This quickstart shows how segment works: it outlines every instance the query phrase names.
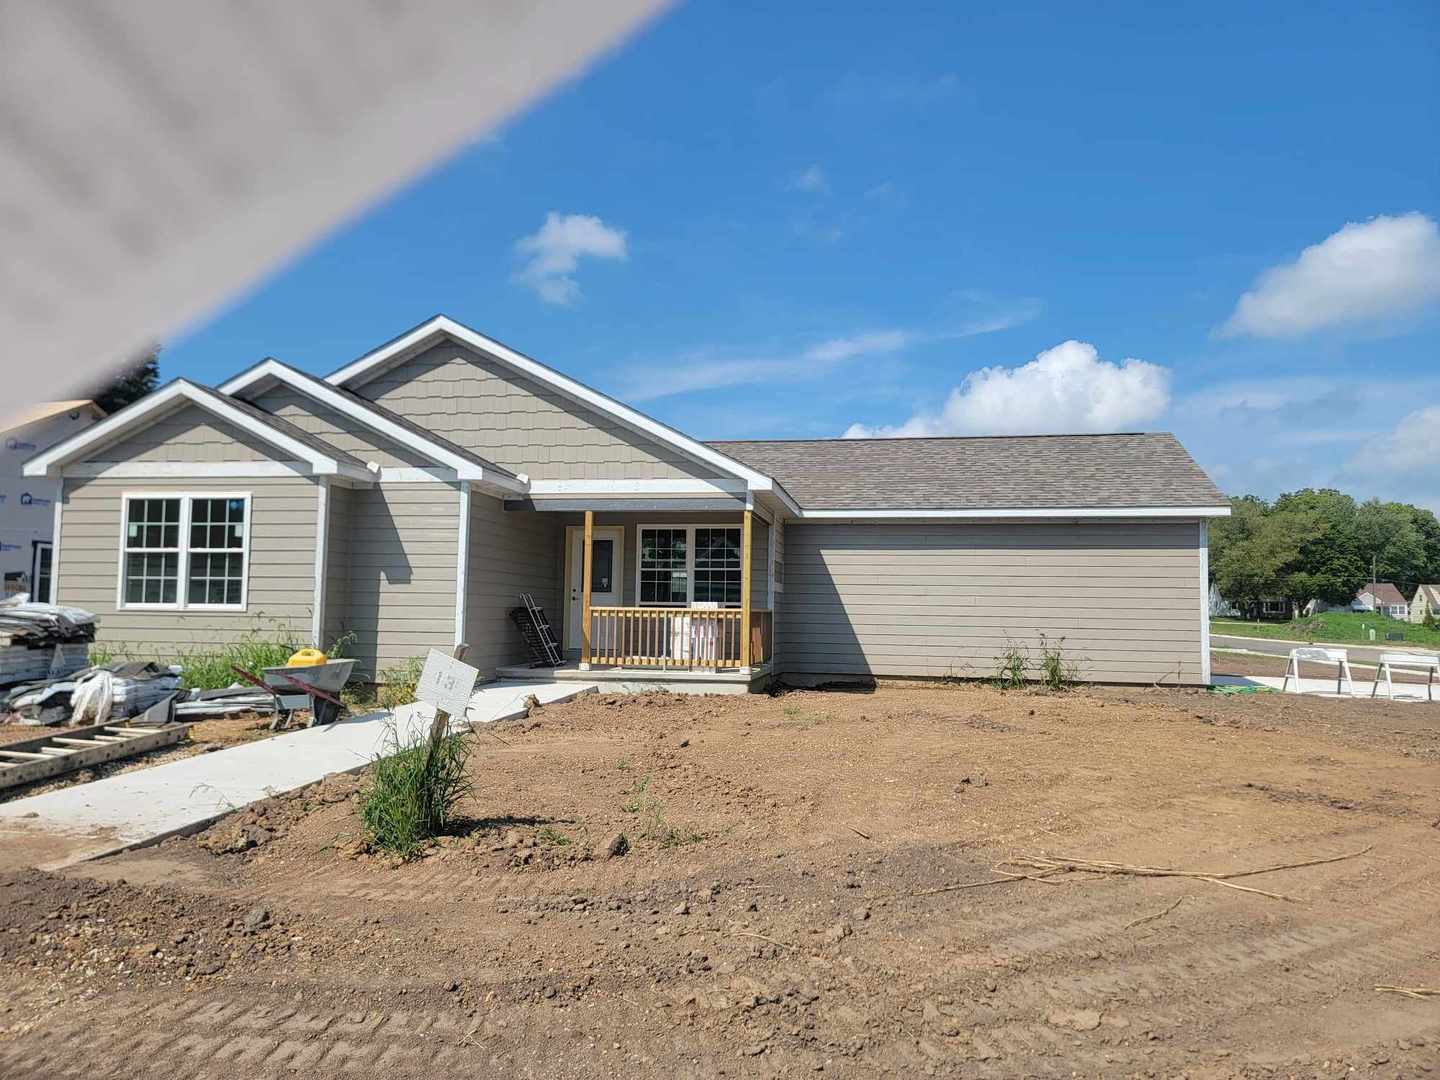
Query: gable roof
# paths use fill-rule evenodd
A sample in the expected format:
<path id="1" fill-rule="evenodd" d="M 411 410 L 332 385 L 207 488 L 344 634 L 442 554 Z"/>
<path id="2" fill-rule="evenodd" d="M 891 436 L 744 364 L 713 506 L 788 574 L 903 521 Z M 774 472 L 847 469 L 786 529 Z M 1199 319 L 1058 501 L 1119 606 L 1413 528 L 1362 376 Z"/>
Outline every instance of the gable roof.
<path id="1" fill-rule="evenodd" d="M 892 517 L 913 510 L 981 516 L 1012 510 L 1022 512 L 1070 510 L 1114 513 L 1148 511 L 1163 516 L 1223 516 L 1229 513 L 1228 501 L 1173 436 L 1164 432 L 1094 435 L 720 441 L 708 444 L 776 477 L 805 509 L 805 516 L 846 516 L 846 512 L 874 512 Z"/>
<path id="2" fill-rule="evenodd" d="M 439 314 L 327 376 L 325 381 L 336 386 L 356 388 L 446 336 L 489 356 L 505 366 L 607 416 L 644 435 L 731 475 L 745 480 L 751 491 L 775 491 L 771 477 L 699 440 L 693 438 L 444 315 Z M 799 511 L 782 491 L 774 492 L 794 513 Z"/>
<path id="3" fill-rule="evenodd" d="M 1389 582 L 1374 582 L 1363 585 L 1357 593 L 1357 597 L 1368 592 L 1380 604 L 1391 605 L 1408 604 L 1407 600 L 1395 585 Z"/>
<path id="4" fill-rule="evenodd" d="M 88 411 L 97 419 L 104 418 L 106 414 L 92 399 L 77 399 L 73 400 L 38 402 L 11 413 L 0 415 L 0 431 L 13 430 L 64 413 L 75 411 Z"/>
<path id="5" fill-rule="evenodd" d="M 1420 583 L 1417 588 L 1416 593 L 1411 602 L 1417 604 L 1423 595 L 1428 606 L 1440 607 L 1440 584 Z"/>
<path id="6" fill-rule="evenodd" d="M 374 430 L 455 470 L 459 479 L 490 483 L 511 492 L 525 491 L 525 480 L 517 474 L 494 463 L 417 424 L 405 417 L 344 387 L 334 385 L 273 358 L 267 358 L 219 386 L 219 392 L 239 401 L 246 391 L 272 380 L 283 383 L 319 403 L 365 424 Z"/>
<path id="7" fill-rule="evenodd" d="M 374 479 L 363 462 L 313 435 L 244 401 L 229 397 L 181 378 L 174 381 L 28 460 L 22 468 L 25 476 L 48 476 L 64 465 L 132 433 L 172 409 L 188 402 L 242 429 L 310 466 L 317 475 L 336 474 L 367 481 Z"/>

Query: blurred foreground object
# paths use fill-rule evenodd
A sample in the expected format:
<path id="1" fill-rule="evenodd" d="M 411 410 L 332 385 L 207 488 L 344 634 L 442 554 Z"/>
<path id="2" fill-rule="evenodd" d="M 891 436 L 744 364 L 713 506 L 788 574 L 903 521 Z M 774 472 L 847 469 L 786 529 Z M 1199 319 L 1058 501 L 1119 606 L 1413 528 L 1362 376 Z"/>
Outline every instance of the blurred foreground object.
<path id="1" fill-rule="evenodd" d="M 392 2 L 144 0 L 123 4 L 0 0 L 0 360 L 0 410 L 67 395 L 154 340 L 210 309 L 369 204 L 495 126 L 665 6 L 667 0 L 396 0 Z"/>

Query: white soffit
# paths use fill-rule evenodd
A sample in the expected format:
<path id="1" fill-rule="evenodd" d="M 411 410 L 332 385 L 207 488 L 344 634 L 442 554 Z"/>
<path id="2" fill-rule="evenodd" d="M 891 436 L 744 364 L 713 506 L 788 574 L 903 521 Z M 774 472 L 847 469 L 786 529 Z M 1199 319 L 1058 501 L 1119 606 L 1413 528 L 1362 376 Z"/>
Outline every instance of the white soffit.
<path id="1" fill-rule="evenodd" d="M 0 43 L 0 220 L 11 223 L 0 246 L 0 337 L 7 343 L 0 373 L 13 406 L 69 394 L 150 343 L 193 321 L 364 208 L 486 132 L 563 80 L 666 6 L 668 0 L 415 0 L 394 4 L 359 4 L 346 0 L 254 0 L 240 5 L 148 0 L 131 4 L 21 2 L 5 5 Z"/>

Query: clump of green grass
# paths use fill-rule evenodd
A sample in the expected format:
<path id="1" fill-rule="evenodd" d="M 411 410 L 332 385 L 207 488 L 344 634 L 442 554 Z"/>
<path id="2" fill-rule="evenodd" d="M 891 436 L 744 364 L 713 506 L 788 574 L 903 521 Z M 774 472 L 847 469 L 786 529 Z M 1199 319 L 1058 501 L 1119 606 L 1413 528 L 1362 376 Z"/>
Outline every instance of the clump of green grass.
<path id="1" fill-rule="evenodd" d="M 1052 644 L 1042 632 L 1040 636 L 1041 659 L 1039 665 L 1040 682 L 1048 689 L 1054 691 L 1064 691 L 1072 688 L 1080 681 L 1078 664 L 1065 656 L 1063 649 L 1064 637 L 1060 638 Z"/>
<path id="2" fill-rule="evenodd" d="M 181 652 L 175 661 L 182 666 L 181 688 L 218 689 L 234 685 L 239 678 L 231 668 L 236 667 L 258 674 L 263 668 L 283 666 L 294 653 L 303 646 L 292 638 L 268 638 L 258 633 L 250 633 L 214 651 Z"/>
<path id="3" fill-rule="evenodd" d="M 537 831 L 536 838 L 541 845 L 548 847 L 559 847 L 568 846 L 571 842 L 571 838 L 561 831 L 547 825 L 542 827 Z"/>
<path id="4" fill-rule="evenodd" d="M 1007 647 L 997 656 L 993 682 L 1000 690 L 1020 689 L 1025 686 L 1030 663 L 1029 652 L 1023 645 L 1007 639 Z"/>
<path id="5" fill-rule="evenodd" d="M 375 760 L 371 781 L 363 793 L 362 820 L 373 846 L 407 858 L 429 840 L 442 834 L 457 821 L 459 805 L 473 792 L 473 783 L 466 769 L 472 743 L 462 734 L 449 734 L 408 745 L 402 743 L 393 725 L 388 730 L 382 756 Z"/>
<path id="6" fill-rule="evenodd" d="M 378 704 L 387 709 L 391 709 L 414 702 L 417 687 L 424 665 L 423 659 L 419 657 L 412 657 L 396 665 L 379 671 L 377 698 Z"/>
<path id="7" fill-rule="evenodd" d="M 704 839 L 704 833 L 690 827 L 672 824 L 667 820 L 663 802 L 648 793 L 652 776 L 646 774 L 632 788 L 627 799 L 620 807 L 623 812 L 637 815 L 641 820 L 636 834 L 657 843 L 662 850 L 699 842 Z"/>

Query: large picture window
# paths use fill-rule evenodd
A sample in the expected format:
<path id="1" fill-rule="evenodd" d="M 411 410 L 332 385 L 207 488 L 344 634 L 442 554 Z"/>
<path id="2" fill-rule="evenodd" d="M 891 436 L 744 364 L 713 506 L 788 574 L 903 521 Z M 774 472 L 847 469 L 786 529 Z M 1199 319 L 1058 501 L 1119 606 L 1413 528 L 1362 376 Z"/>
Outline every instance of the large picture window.
<path id="1" fill-rule="evenodd" d="M 741 606 L 742 565 L 741 560 L 741 527 L 641 526 L 638 531 L 637 594 L 640 606 L 682 607 L 697 603 L 734 607 Z"/>
<path id="2" fill-rule="evenodd" d="M 165 494 L 125 495 L 123 502 L 124 525 L 118 602 L 122 608 L 203 609 L 245 609 L 250 500 L 248 494 Z"/>

